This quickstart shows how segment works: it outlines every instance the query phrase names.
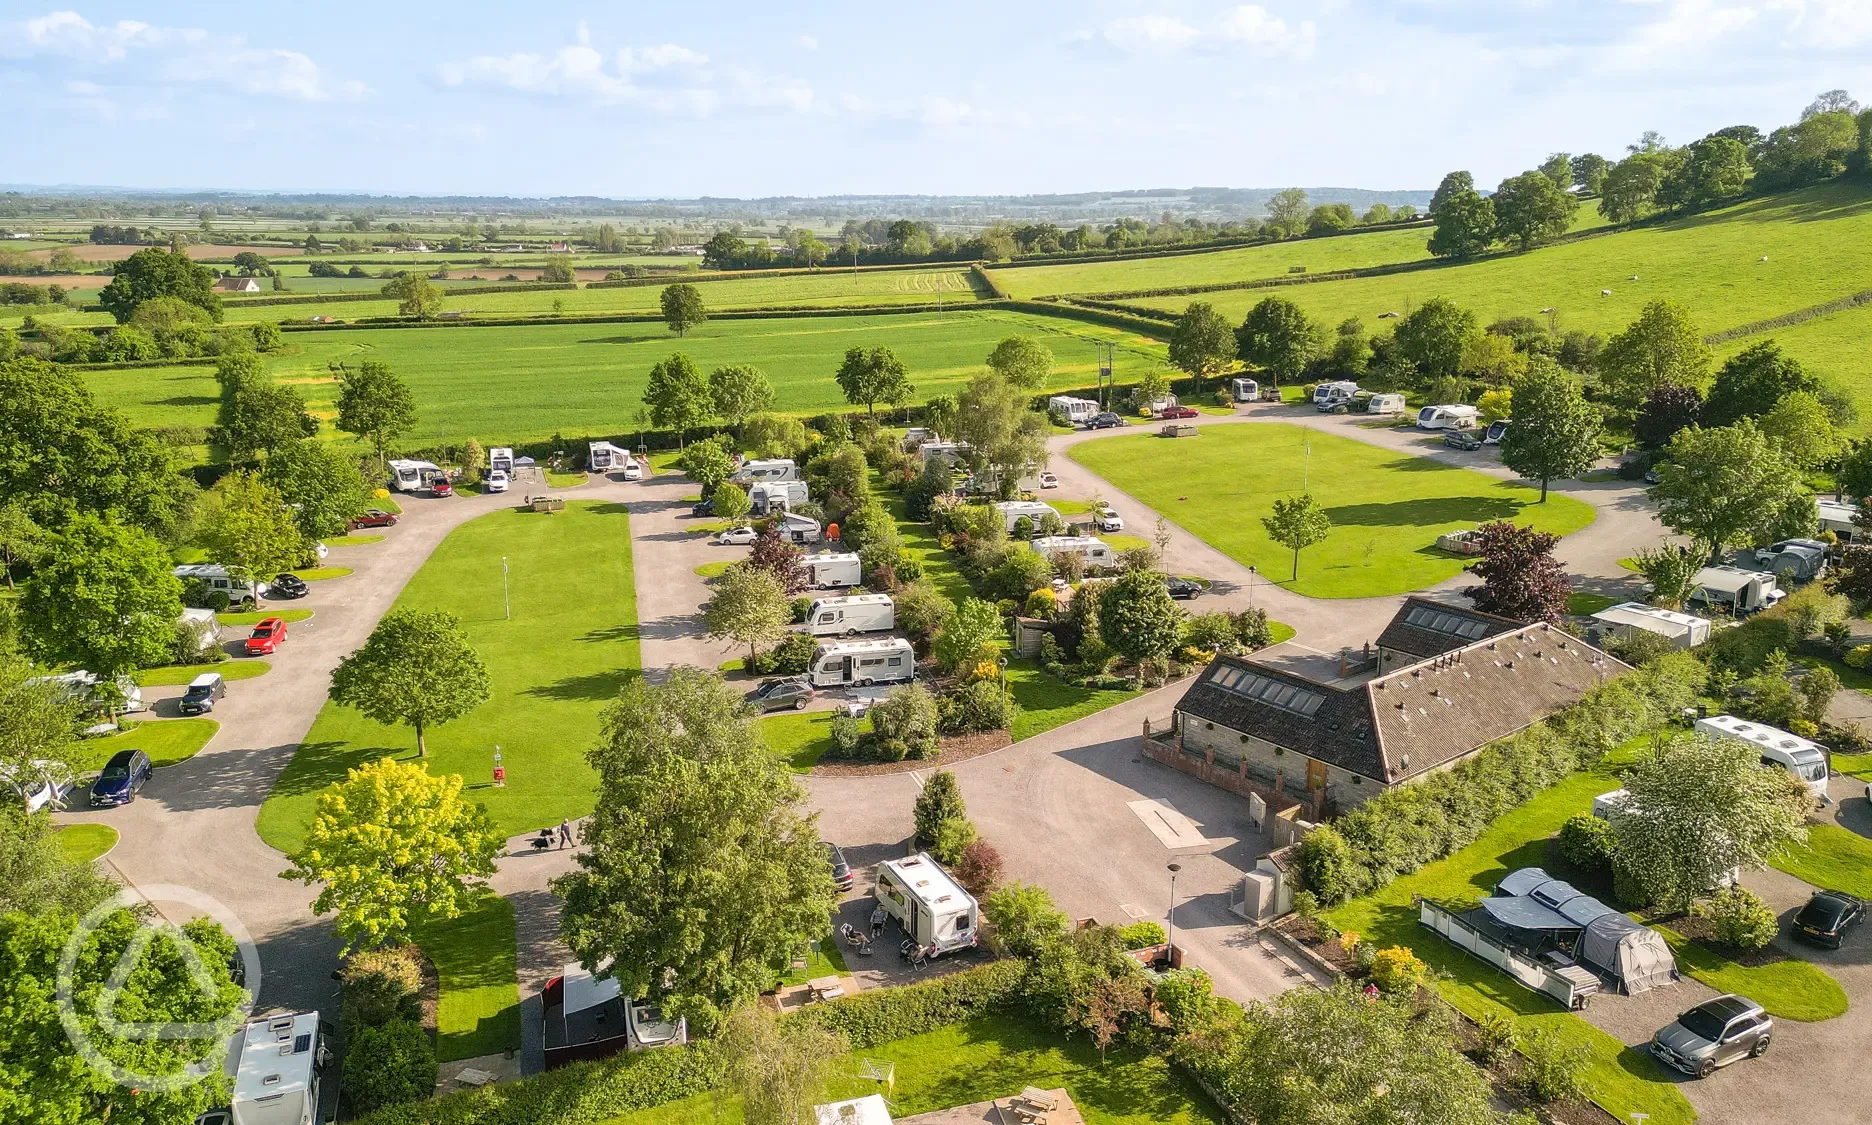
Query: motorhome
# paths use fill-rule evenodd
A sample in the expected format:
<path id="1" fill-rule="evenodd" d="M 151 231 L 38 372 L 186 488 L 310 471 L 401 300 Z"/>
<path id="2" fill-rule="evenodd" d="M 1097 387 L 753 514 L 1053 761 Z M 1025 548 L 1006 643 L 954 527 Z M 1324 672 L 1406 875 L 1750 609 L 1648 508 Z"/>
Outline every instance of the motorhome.
<path id="1" fill-rule="evenodd" d="M 1313 400 L 1316 410 L 1323 412 L 1331 412 L 1348 407 L 1359 388 L 1354 381 L 1334 381 L 1317 384 L 1314 391 Z"/>
<path id="2" fill-rule="evenodd" d="M 823 538 L 822 527 L 819 520 L 797 513 L 783 512 L 777 524 L 778 533 L 785 542 L 796 544 L 819 543 Z"/>
<path id="3" fill-rule="evenodd" d="M 209 592 L 225 594 L 230 606 L 241 605 L 253 608 L 259 599 L 269 596 L 270 588 L 266 582 L 234 575 L 220 564 L 190 564 L 175 567 L 171 573 L 185 584 L 198 580 Z"/>
<path id="4" fill-rule="evenodd" d="M 862 583 L 862 566 L 859 555 L 855 553 L 828 553 L 807 555 L 802 561 L 807 569 L 809 586 L 822 589 L 858 585 Z"/>
<path id="5" fill-rule="evenodd" d="M 229 1044 L 229 1065 L 233 1073 L 233 1089 L 225 1120 L 234 1125 L 310 1125 L 319 1120 L 321 1073 L 331 1063 L 331 1053 L 317 1011 L 281 1014 L 250 1020 Z"/>
<path id="6" fill-rule="evenodd" d="M 1705 567 L 1698 571 L 1693 580 L 1695 585 L 1689 600 L 1728 611 L 1737 616 L 1746 615 L 1772 606 L 1786 596 L 1779 590 L 1775 574 L 1720 565 Z"/>
<path id="7" fill-rule="evenodd" d="M 816 636 L 840 635 L 851 636 L 861 633 L 888 631 L 895 627 L 894 602 L 889 594 L 865 594 L 860 595 L 814 599 L 808 615 L 806 632 Z"/>
<path id="8" fill-rule="evenodd" d="M 1418 429 L 1428 430 L 1470 429 L 1477 425 L 1480 410 L 1473 406 L 1461 404 L 1426 405 L 1419 411 L 1416 424 Z"/>
<path id="9" fill-rule="evenodd" d="M 1392 392 L 1371 393 L 1362 400 L 1363 408 L 1360 412 L 1370 415 L 1394 416 L 1404 414 L 1406 407 L 1404 394 Z M 1355 404 L 1354 410 L 1359 410 Z"/>
<path id="10" fill-rule="evenodd" d="M 1100 568 L 1116 565 L 1116 552 L 1100 538 L 1087 536 L 1042 536 L 1029 541 L 1031 549 L 1052 559 L 1061 554 L 1070 553 L 1080 553 L 1089 567 Z"/>
<path id="11" fill-rule="evenodd" d="M 743 484 L 768 483 L 800 480 L 801 476 L 797 464 L 791 459 L 775 459 L 771 460 L 748 460 L 730 476 L 730 481 Z"/>
<path id="12" fill-rule="evenodd" d="M 1826 803 L 1829 768 L 1825 748 L 1817 743 L 1771 726 L 1726 714 L 1696 719 L 1695 732 L 1712 738 L 1734 740 L 1748 744 L 1760 753 L 1760 765 L 1784 770 L 1802 783 L 1817 801 Z"/>
<path id="13" fill-rule="evenodd" d="M 809 491 L 805 482 L 797 480 L 755 482 L 748 489 L 752 513 L 756 516 L 765 516 L 775 511 L 786 511 L 809 500 Z"/>
<path id="14" fill-rule="evenodd" d="M 915 679 L 915 655 L 910 641 L 900 637 L 861 641 L 837 641 L 821 644 L 814 654 L 808 671 L 809 682 L 816 688 L 844 686 L 867 686 L 877 683 L 903 682 Z"/>
<path id="15" fill-rule="evenodd" d="M 635 460 L 628 450 L 607 441 L 595 441 L 588 444 L 587 468 L 595 473 L 606 473 L 623 470 Z"/>
<path id="16" fill-rule="evenodd" d="M 1051 516 L 1063 525 L 1064 521 L 1056 509 L 1045 503 L 1036 501 L 1016 501 L 995 502 L 994 507 L 1002 516 L 1006 530 L 1011 534 L 1020 519 L 1025 518 L 1029 520 L 1037 531 L 1047 516 Z"/>
<path id="17" fill-rule="evenodd" d="M 1047 409 L 1049 414 L 1062 418 L 1069 424 L 1081 424 L 1089 420 L 1100 412 L 1099 404 L 1092 400 L 1072 396 L 1060 395 L 1049 397 Z"/>
<path id="18" fill-rule="evenodd" d="M 391 460 L 387 463 L 390 474 L 390 485 L 393 490 L 408 493 L 415 493 L 431 489 L 436 476 L 442 472 L 434 463 L 418 460 Z"/>
<path id="19" fill-rule="evenodd" d="M 499 471 L 505 473 L 510 480 L 514 473 L 514 461 L 513 450 L 509 447 L 494 447 L 489 451 L 487 468 L 490 472 Z"/>
<path id="20" fill-rule="evenodd" d="M 928 853 L 920 853 L 900 860 L 884 860 L 875 866 L 873 895 L 886 914 L 897 921 L 908 938 L 921 947 L 926 957 L 934 958 L 947 953 L 976 947 L 979 940 L 979 908 L 975 899 L 952 879 Z"/>
<path id="21" fill-rule="evenodd" d="M 1255 379 L 1238 377 L 1231 380 L 1230 385 L 1230 395 L 1237 403 L 1257 401 L 1260 394 L 1260 386 Z"/>
<path id="22" fill-rule="evenodd" d="M 573 1062 L 600 1059 L 628 1050 L 687 1044 L 686 1019 L 666 1020 L 657 1004 L 646 1000 L 626 1000 L 616 979 L 606 972 L 609 962 L 601 962 L 599 975 L 593 975 L 577 963 L 565 965 L 560 975 L 547 981 L 542 991 L 544 1066 L 550 1069 Z"/>

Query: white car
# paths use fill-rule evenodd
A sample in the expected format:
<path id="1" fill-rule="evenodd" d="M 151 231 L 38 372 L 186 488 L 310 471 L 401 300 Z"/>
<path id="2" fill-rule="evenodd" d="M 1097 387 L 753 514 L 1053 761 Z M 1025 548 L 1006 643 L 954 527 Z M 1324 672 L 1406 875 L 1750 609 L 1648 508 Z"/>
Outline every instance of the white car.
<path id="1" fill-rule="evenodd" d="M 1093 513 L 1094 524 L 1100 532 L 1115 532 L 1122 531 L 1124 527 L 1123 519 L 1115 509 L 1106 508 Z"/>
<path id="2" fill-rule="evenodd" d="M 748 545 L 753 543 L 758 537 L 756 532 L 750 527 L 744 527 L 729 528 L 719 533 L 715 539 L 716 543 L 727 545 Z"/>
<path id="3" fill-rule="evenodd" d="M 494 469 L 488 472 L 485 482 L 486 491 L 493 493 L 503 493 L 507 491 L 510 485 L 510 480 L 508 475 L 504 470 Z"/>
<path id="4" fill-rule="evenodd" d="M 1041 472 L 1038 476 L 1038 486 L 1042 489 L 1051 489 L 1059 487 L 1059 482 L 1055 474 L 1048 472 Z"/>
<path id="5" fill-rule="evenodd" d="M 622 472 L 626 481 L 635 481 L 642 480 L 644 476 L 644 468 L 643 463 L 634 458 L 627 461 Z"/>

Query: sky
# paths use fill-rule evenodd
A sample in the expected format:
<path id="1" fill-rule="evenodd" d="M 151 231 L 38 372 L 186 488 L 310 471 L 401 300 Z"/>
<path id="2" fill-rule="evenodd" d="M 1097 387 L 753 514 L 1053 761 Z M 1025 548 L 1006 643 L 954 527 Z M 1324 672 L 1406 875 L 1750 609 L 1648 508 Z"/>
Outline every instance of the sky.
<path id="1" fill-rule="evenodd" d="M 1788 124 L 1816 93 L 1839 86 L 1872 97 L 1872 0 L 1262 0 L 1258 3 L 945 1 L 935 4 L 709 2 L 591 5 L 487 3 L 99 3 L 73 9 L 0 0 L 0 182 L 157 188 L 644 198 L 842 194 L 1017 194 L 1187 186 L 1430 189 L 1447 170 L 1468 168 L 1484 187 L 1535 165 L 1552 151 L 1618 153 L 1648 128 L 1679 144 L 1730 124 Z"/>

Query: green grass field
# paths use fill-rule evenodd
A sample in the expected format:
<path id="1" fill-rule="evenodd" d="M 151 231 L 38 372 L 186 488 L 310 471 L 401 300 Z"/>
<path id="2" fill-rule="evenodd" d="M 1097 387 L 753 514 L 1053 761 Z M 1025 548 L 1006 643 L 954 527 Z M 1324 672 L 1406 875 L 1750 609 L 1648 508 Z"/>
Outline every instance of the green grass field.
<path id="1" fill-rule="evenodd" d="M 1726 342 L 1716 348 L 1719 359 L 1725 359 L 1749 347 L 1771 339 L 1789 356 L 1807 368 L 1831 376 L 1853 395 L 1862 415 L 1861 428 L 1872 421 L 1872 348 L 1868 348 L 1867 341 L 1872 338 L 1872 304 L 1816 318 L 1792 327 Z"/>
<path id="2" fill-rule="evenodd" d="M 1817 887 L 1844 891 L 1866 898 L 1872 898 L 1872 841 L 1834 824 L 1820 823 L 1808 825 L 1809 839 L 1806 848 L 1789 848 L 1773 862 L 1775 867 Z"/>
<path id="3" fill-rule="evenodd" d="M 1589 504 L 1556 494 L 1540 505 L 1537 490 L 1424 458 L 1402 455 L 1367 444 L 1286 424 L 1211 426 L 1196 440 L 1166 440 L 1150 433 L 1101 439 L 1072 446 L 1069 455 L 1224 553 L 1298 593 L 1315 597 L 1364 597 L 1418 590 L 1459 573 L 1466 560 L 1435 548 L 1438 534 L 1495 519 L 1511 519 L 1564 535 L 1587 525 L 1595 516 Z M 1298 581 L 1291 581 L 1292 552 L 1270 540 L 1260 521 L 1277 497 L 1298 491 L 1304 474 L 1335 525 L 1326 541 L 1302 551 Z"/>
<path id="4" fill-rule="evenodd" d="M 267 660 L 242 658 L 209 664 L 177 665 L 141 670 L 132 675 L 140 687 L 185 685 L 204 672 L 219 672 L 228 683 L 254 678 L 268 673 L 272 666 Z M 223 624 L 234 624 L 226 618 L 221 618 Z"/>
<path id="5" fill-rule="evenodd" d="M 184 761 L 198 753 L 218 730 L 218 722 L 205 718 L 178 718 L 145 721 L 106 737 L 87 740 L 80 744 L 84 756 L 73 764 L 84 770 L 99 770 L 113 754 L 125 749 L 142 749 L 150 758 L 153 766 L 160 767 Z"/>
<path id="6" fill-rule="evenodd" d="M 521 1046 L 521 1014 L 517 980 L 516 930 L 512 905 L 491 892 L 457 918 L 417 924 L 412 935 L 437 968 L 439 997 L 436 1018 L 436 1052 L 439 1063 L 470 1058 Z"/>
<path id="7" fill-rule="evenodd" d="M 78 863 L 87 863 L 97 859 L 111 850 L 120 836 L 116 829 L 108 825 L 96 823 L 83 823 L 62 826 L 55 831 L 52 838 L 53 842 L 68 860 Z"/>
<path id="8" fill-rule="evenodd" d="M 624 505 L 574 502 L 554 516 L 507 509 L 476 518 L 451 532 L 404 590 L 397 607 L 454 612 L 488 668 L 493 696 L 475 712 L 428 733 L 430 772 L 461 774 L 502 831 L 514 835 L 590 811 L 596 780 L 583 755 L 598 734 L 598 714 L 640 666 L 628 518 Z M 262 809 L 257 828 L 265 842 L 286 853 L 297 849 L 315 806 L 316 794 L 356 765 L 379 756 L 414 758 L 414 737 L 407 728 L 380 725 L 349 709 L 328 702 Z M 508 557 L 513 617 L 502 618 L 502 555 Z M 491 775 L 496 744 L 503 752 L 508 784 L 493 789 Z"/>
<path id="9" fill-rule="evenodd" d="M 833 749 L 830 730 L 833 711 L 810 711 L 772 714 L 756 720 L 756 728 L 774 754 L 785 759 L 794 773 L 808 773 L 821 757 Z M 869 730 L 869 718 L 860 720 L 861 730 Z M 729 662 L 739 668 L 739 659 Z"/>

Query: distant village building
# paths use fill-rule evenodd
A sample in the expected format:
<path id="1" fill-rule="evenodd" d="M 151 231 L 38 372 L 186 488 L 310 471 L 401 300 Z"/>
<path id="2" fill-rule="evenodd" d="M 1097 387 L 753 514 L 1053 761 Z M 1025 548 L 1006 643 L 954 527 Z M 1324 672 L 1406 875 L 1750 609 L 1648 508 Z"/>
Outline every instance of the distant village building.
<path id="1" fill-rule="evenodd" d="M 258 293 L 262 291 L 260 283 L 256 278 L 248 277 L 230 277 L 219 278 L 216 288 L 226 292 L 249 293 Z"/>

